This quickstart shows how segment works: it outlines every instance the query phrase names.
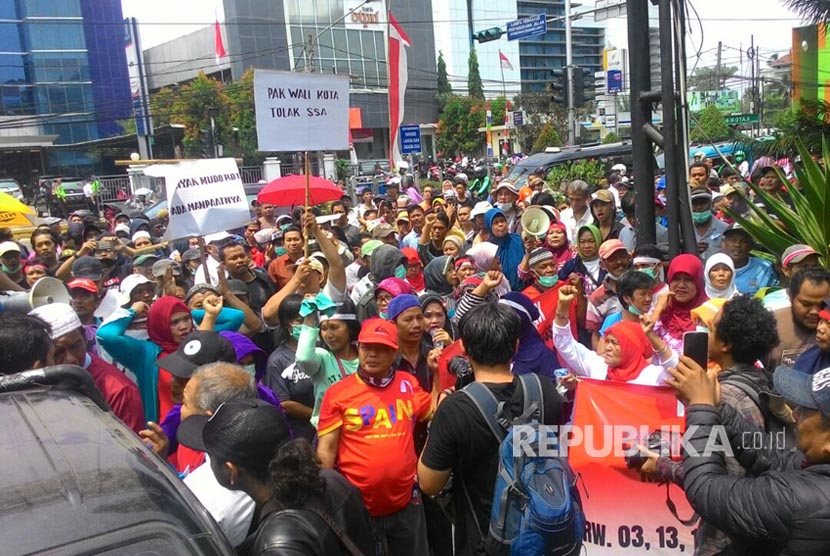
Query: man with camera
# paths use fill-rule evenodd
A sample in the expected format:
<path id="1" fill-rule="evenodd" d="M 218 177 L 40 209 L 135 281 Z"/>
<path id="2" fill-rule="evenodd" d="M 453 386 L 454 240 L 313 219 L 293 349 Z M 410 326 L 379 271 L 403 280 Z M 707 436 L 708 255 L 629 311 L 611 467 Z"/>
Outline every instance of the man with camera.
<path id="1" fill-rule="evenodd" d="M 763 393 L 769 394 L 772 389 L 768 376 L 763 369 L 756 366 L 756 361 L 765 359 L 769 352 L 778 342 L 775 319 L 759 300 L 746 296 L 738 296 L 726 303 L 720 313 L 715 316 L 709 335 L 708 358 L 722 369 L 718 376 L 720 384 L 720 407 L 728 406 L 746 422 L 759 430 L 769 432 L 774 418 L 766 406 L 761 402 Z M 703 518 L 696 535 L 696 555 L 708 556 L 720 554 L 729 549 L 733 540 L 716 525 Z M 659 457 L 651 451 L 639 471 L 644 475 L 670 481 L 680 485 L 684 484 L 682 467 L 667 457 Z M 734 457 L 726 457 L 724 466 L 730 476 L 741 477 L 748 472 Z M 748 389 L 756 394 L 748 396 Z"/>
<path id="2" fill-rule="evenodd" d="M 731 554 L 779 554 L 824 555 L 830 553 L 830 402 L 830 369 L 825 369 L 812 376 L 786 367 L 777 367 L 773 380 L 776 390 L 796 409 L 798 450 L 781 450 L 766 443 L 758 450 L 742 440 L 758 431 L 730 406 L 720 403 L 720 384 L 716 374 L 705 370 L 685 355 L 676 368 L 669 371 L 672 376 L 667 382 L 675 388 L 678 399 L 686 405 L 687 448 L 683 461 L 683 486 L 690 504 L 703 520 L 719 528 L 732 538 Z M 749 473 L 742 478 L 727 472 L 724 450 L 732 452 L 737 460 Z M 724 446 L 720 440 L 727 438 L 730 446 Z"/>

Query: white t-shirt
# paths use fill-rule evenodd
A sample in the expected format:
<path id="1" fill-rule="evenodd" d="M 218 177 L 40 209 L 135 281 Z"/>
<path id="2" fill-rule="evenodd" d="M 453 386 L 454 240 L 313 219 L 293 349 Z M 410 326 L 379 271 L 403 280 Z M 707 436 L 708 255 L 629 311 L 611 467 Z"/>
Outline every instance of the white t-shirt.
<path id="1" fill-rule="evenodd" d="M 184 482 L 196 497 L 208 511 L 225 534 L 232 546 L 237 547 L 245 541 L 252 521 L 255 508 L 255 501 L 242 491 L 233 491 L 225 488 L 218 483 L 209 463 L 209 458 L 205 454 L 205 462 L 184 478 Z"/>
<path id="2" fill-rule="evenodd" d="M 207 256 L 206 263 L 208 269 L 209 281 L 205 276 L 203 265 L 200 265 L 195 272 L 194 277 L 194 284 L 205 283 L 209 283 L 217 287 L 219 281 L 218 274 L 218 268 L 222 264 L 211 256 Z"/>

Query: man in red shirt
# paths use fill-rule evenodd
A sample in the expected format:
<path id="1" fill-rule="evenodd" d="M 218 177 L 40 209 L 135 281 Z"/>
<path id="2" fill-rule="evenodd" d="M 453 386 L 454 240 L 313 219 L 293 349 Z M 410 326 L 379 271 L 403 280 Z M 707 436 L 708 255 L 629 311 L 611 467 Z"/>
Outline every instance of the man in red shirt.
<path id="1" fill-rule="evenodd" d="M 115 415 L 137 433 L 145 427 L 143 406 L 138 388 L 127 376 L 112 365 L 88 353 L 81 321 L 70 305 L 62 303 L 52 303 L 36 308 L 28 314 L 38 317 L 50 326 L 50 336 L 54 345 L 54 364 L 63 364 L 76 365 L 88 371 Z"/>
<path id="2" fill-rule="evenodd" d="M 342 474 L 361 491 L 366 506 L 377 528 L 385 537 L 390 554 L 419 556 L 428 554 L 426 523 L 420 494 L 415 484 L 416 458 L 414 443 L 415 422 L 432 418 L 432 399 L 420 387 L 415 377 L 394 367 L 398 349 L 397 330 L 393 323 L 379 319 L 370 319 L 364 322 L 358 339 L 359 365 L 356 373 L 330 386 L 323 399 L 318 426 L 318 455 L 324 468 L 332 468 L 337 463 Z"/>

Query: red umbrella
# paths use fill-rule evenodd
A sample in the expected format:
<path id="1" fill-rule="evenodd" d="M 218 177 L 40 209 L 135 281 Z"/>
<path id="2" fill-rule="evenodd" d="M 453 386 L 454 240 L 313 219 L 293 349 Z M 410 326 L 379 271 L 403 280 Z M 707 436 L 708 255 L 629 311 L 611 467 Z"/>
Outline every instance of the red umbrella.
<path id="1" fill-rule="evenodd" d="M 261 203 L 282 207 L 301 206 L 306 205 L 306 175 L 291 175 L 273 180 L 265 185 L 256 198 Z M 323 178 L 312 176 L 308 179 L 310 183 L 310 205 L 316 205 L 340 199 L 344 195 L 344 191 L 334 183 Z"/>

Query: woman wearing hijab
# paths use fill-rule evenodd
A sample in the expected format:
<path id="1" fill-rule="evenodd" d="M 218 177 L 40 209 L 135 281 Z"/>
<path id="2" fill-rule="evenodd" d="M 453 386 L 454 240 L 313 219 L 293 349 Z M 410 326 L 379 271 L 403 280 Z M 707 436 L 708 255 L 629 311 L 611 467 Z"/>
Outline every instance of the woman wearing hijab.
<path id="1" fill-rule="evenodd" d="M 667 281 L 671 295 L 665 294 L 661 297 L 652 313 L 655 321 L 655 332 L 677 353 L 682 352 L 683 336 L 685 332 L 695 330 L 695 324 L 691 314 L 691 310 L 701 305 L 708 300 L 705 288 L 703 265 L 697 256 L 689 254 L 681 254 L 674 258 L 669 267 L 667 275 Z"/>
<path id="2" fill-rule="evenodd" d="M 465 240 L 459 237 L 457 234 L 451 232 L 446 235 L 443 244 L 443 254 L 450 257 L 456 258 L 464 254 L 466 245 Z"/>
<path id="3" fill-rule="evenodd" d="M 711 298 L 691 311 L 691 315 L 694 321 L 696 327 L 696 331 L 710 333 L 713 328 L 714 319 L 728 300 L 724 298 Z M 717 363 L 710 359 L 708 363 L 707 369 L 716 372 L 721 372 L 721 367 Z"/>
<path id="4" fill-rule="evenodd" d="M 560 222 L 554 222 L 550 227 L 545 237 L 543 245 L 553 253 L 555 262 L 557 266 L 557 273 L 570 260 L 577 254 L 575 249 L 571 244 L 568 239 L 566 231 L 566 226 Z"/>
<path id="5" fill-rule="evenodd" d="M 735 268 L 732 259 L 724 253 L 716 253 L 707 260 L 704 270 L 705 292 L 710 299 L 721 298 L 727 300 L 739 294 L 738 290 L 735 286 Z"/>
<path id="6" fill-rule="evenodd" d="M 424 291 L 426 287 L 423 272 L 424 265 L 423 265 L 416 249 L 409 247 L 405 247 L 399 250 L 406 258 L 407 271 L 405 279 L 411 286 L 413 290 L 420 293 Z"/>
<path id="7" fill-rule="evenodd" d="M 431 294 L 436 295 L 443 299 L 450 317 L 455 313 L 455 309 L 456 303 L 454 295 L 454 289 L 459 283 L 455 271 L 452 257 L 446 256 L 435 257 L 425 268 L 424 273 L 426 288 L 426 294 Z"/>
<path id="8" fill-rule="evenodd" d="M 586 225 L 579 228 L 577 232 L 577 245 L 578 255 L 565 263 L 559 271 L 559 280 L 568 280 L 575 274 L 582 277 L 583 291 L 586 298 L 602 284 L 607 272 L 600 266 L 599 247 L 601 243 L 601 235 L 599 229 L 592 225 Z"/>
<path id="9" fill-rule="evenodd" d="M 488 242 L 497 246 L 496 255 L 500 262 L 502 271 L 507 279 L 512 290 L 522 290 L 525 284 L 518 277 L 518 270 L 525 253 L 524 244 L 520 235 L 509 232 L 509 225 L 505 215 L 500 209 L 492 208 L 485 215 L 485 227 L 490 235 Z"/>
<path id="10" fill-rule="evenodd" d="M 357 319 L 354 304 L 347 300 L 331 314 L 316 310 L 306 316 L 300 333 L 296 356 L 297 369 L 311 378 L 313 389 L 313 403 L 308 415 L 311 425 L 316 429 L 324 394 L 331 385 L 356 372 L 358 365 L 357 340 L 361 326 Z M 316 347 L 318 337 L 322 338 L 326 348 Z"/>
<path id="11" fill-rule="evenodd" d="M 170 296 L 162 296 L 147 310 L 147 303 L 137 302 L 128 309 L 119 309 L 108 322 L 99 327 L 97 335 L 98 342 L 118 363 L 127 368 L 136 376 L 146 416 L 149 421 L 160 422 L 180 399 L 181 392 L 178 384 L 174 390 L 172 375 L 157 366 L 157 360 L 174 352 L 183 338 L 193 330 L 193 317 L 185 304 L 177 298 Z M 222 297 L 212 297 L 204 305 L 205 315 L 200 326 L 201 330 L 213 330 L 216 320 L 222 308 Z M 134 318 L 143 316 L 147 314 L 147 329 L 149 340 L 140 340 L 125 334 Z"/>
<path id="12" fill-rule="evenodd" d="M 517 351 L 513 358 L 512 369 L 514 374 L 519 375 L 533 373 L 556 380 L 554 370 L 560 367 L 559 361 L 553 351 L 546 346 L 534 323 L 539 320 L 540 316 L 539 310 L 527 296 L 519 292 L 508 292 L 497 302 L 511 308 L 521 318 L 521 329 Z"/>
<path id="13" fill-rule="evenodd" d="M 554 343 L 560 360 L 577 376 L 646 385 L 662 385 L 664 380 L 668 376 L 667 369 L 676 366 L 679 359 L 676 353 L 653 330 L 653 325 L 647 322 L 641 323 L 627 321 L 618 323 L 610 327 L 606 332 L 600 354 L 578 343 L 572 335 L 567 316 L 570 306 L 576 295 L 576 288 L 572 286 L 563 286 L 560 291 L 554 326 Z M 657 360 L 657 365 L 651 362 L 652 356 Z"/>

